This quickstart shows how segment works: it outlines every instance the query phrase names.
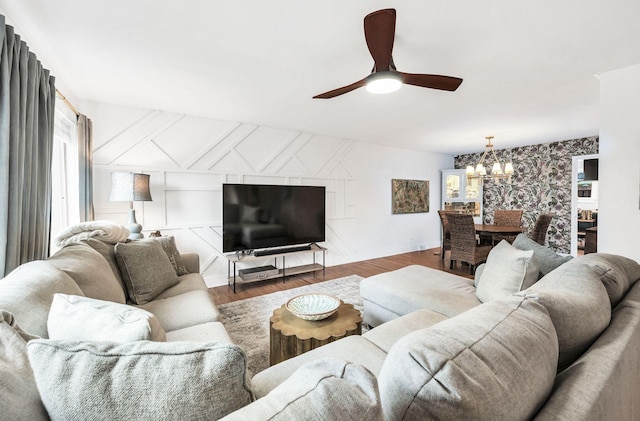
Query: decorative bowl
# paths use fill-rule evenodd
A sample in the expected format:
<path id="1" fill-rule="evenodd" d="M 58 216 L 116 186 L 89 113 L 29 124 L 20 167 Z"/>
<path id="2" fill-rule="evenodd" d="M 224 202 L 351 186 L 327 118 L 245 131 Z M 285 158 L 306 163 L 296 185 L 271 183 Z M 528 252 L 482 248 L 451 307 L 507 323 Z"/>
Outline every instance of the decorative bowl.
<path id="1" fill-rule="evenodd" d="M 316 293 L 309 293 L 296 296 L 290 299 L 286 304 L 286 308 L 294 315 L 305 320 L 317 321 L 327 318 L 337 311 L 341 301 L 336 297 L 324 294 Z"/>

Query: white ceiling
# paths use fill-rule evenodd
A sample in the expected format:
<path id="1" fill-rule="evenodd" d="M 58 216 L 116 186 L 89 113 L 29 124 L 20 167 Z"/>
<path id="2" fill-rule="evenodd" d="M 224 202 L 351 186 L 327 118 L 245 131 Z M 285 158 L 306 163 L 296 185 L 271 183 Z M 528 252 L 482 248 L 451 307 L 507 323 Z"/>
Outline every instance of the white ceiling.
<path id="1" fill-rule="evenodd" d="M 343 1 L 258 0 L 230 1 L 208 0 L 115 0 L 107 1 L 65 0 L 0 0 L 0 9 L 68 90 L 63 94 L 83 99 L 291 129 L 312 133 L 451 154 L 482 151 L 486 134 L 495 136 L 496 149 L 597 135 L 599 126 L 599 84 L 596 74 L 640 62 L 640 1 L 636 0 L 407 0 L 400 2 L 365 0 Z M 446 92 L 405 85 L 400 91 L 386 95 L 373 95 L 362 88 L 334 99 L 312 99 L 313 95 L 355 82 L 370 73 L 373 63 L 364 40 L 363 19 L 367 13 L 389 7 L 398 9 L 393 57 L 399 71 L 450 75 L 465 79 L 457 92 Z"/>

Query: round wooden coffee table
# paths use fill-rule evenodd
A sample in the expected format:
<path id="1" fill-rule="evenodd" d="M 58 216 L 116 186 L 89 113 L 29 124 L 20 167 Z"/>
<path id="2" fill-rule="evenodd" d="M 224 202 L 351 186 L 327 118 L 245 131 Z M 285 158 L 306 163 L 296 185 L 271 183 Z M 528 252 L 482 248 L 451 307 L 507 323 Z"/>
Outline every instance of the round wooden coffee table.
<path id="1" fill-rule="evenodd" d="M 352 335 L 360 335 L 362 319 L 359 311 L 355 309 L 352 304 L 347 304 L 341 301 L 339 308 L 333 315 L 323 320 L 315 321 L 309 321 L 299 318 L 286 309 L 285 304 L 274 311 L 270 321 L 270 366 L 341 338 Z"/>

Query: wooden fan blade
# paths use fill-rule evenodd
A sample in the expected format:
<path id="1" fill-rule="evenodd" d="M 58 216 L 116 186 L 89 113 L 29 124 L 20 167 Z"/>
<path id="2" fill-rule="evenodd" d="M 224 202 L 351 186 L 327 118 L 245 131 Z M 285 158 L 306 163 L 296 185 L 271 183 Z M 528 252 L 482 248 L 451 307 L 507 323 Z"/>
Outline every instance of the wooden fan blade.
<path id="1" fill-rule="evenodd" d="M 375 71 L 383 71 L 390 70 L 391 59 L 395 35 L 396 9 L 383 9 L 369 14 L 364 19 L 364 29 L 366 42 L 371 55 L 375 64 Z"/>
<path id="2" fill-rule="evenodd" d="M 450 91 L 454 91 L 459 87 L 463 80 L 463 79 L 454 77 L 428 74 L 416 74 L 397 72 L 402 76 L 402 83 L 416 86 L 429 88 Z"/>
<path id="3" fill-rule="evenodd" d="M 329 99 L 349 92 L 354 90 L 365 85 L 365 78 L 361 80 L 346 86 L 329 91 L 315 96 L 313 98 Z"/>

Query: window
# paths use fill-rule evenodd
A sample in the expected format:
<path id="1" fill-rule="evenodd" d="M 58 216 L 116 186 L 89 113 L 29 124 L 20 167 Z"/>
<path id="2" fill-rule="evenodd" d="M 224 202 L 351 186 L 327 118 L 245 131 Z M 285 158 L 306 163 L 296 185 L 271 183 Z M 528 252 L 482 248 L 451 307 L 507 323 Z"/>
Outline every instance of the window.
<path id="1" fill-rule="evenodd" d="M 51 221 L 51 234 L 50 255 L 59 249 L 53 243 L 53 239 L 57 233 L 70 225 L 80 222 L 79 209 L 79 193 L 78 189 L 79 183 L 78 165 L 77 120 L 75 113 L 69 109 L 63 101 L 56 99 L 52 164 L 52 198 Z"/>

